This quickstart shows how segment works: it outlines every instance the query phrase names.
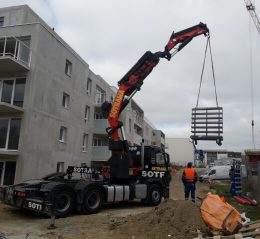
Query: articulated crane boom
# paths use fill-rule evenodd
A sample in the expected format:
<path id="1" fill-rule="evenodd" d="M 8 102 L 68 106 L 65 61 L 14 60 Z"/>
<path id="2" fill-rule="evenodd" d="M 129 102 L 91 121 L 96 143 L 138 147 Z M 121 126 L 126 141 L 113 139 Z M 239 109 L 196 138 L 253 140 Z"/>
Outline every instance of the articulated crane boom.
<path id="1" fill-rule="evenodd" d="M 253 20 L 259 34 L 260 34 L 260 22 L 257 15 L 255 11 L 255 7 L 252 3 L 251 0 L 244 0 L 244 1 L 246 5 L 246 7 L 250 14 Z"/>
<path id="2" fill-rule="evenodd" d="M 106 129 L 109 137 L 109 148 L 112 152 L 112 155 L 109 161 L 110 165 L 110 173 L 111 179 L 120 180 L 127 180 L 135 175 L 136 169 L 131 163 L 128 144 L 125 135 L 122 122 L 119 121 L 120 114 L 127 105 L 136 92 L 140 90 L 144 80 L 151 72 L 155 66 L 159 63 L 161 57 L 168 60 L 188 44 L 193 38 L 203 34 L 208 37 L 209 33 L 209 30 L 205 24 L 201 23 L 176 33 L 173 32 L 167 44 L 162 52 L 161 51 L 154 53 L 147 51 L 118 83 L 119 88 L 112 104 L 105 102 L 102 106 L 103 110 L 108 116 L 108 120 L 110 127 Z M 119 128 L 121 133 L 121 138 L 119 135 Z M 132 171 L 132 175 L 128 174 Z"/>

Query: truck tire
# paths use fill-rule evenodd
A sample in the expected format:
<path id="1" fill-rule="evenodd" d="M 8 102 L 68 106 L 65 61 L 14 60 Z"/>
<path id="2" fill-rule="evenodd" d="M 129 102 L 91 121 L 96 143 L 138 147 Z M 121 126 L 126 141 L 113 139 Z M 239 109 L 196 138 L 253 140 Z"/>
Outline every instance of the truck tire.
<path id="1" fill-rule="evenodd" d="M 72 212 L 73 211 L 74 211 L 76 204 L 76 200 L 74 194 L 69 190 L 63 189 L 60 191 L 55 192 L 54 200 L 55 200 L 54 204 L 55 212 L 58 217 L 62 217 L 66 216 Z"/>
<path id="2" fill-rule="evenodd" d="M 161 187 L 155 184 L 154 184 L 150 185 L 150 186 L 148 190 L 148 193 L 146 201 L 145 201 L 147 205 L 152 206 L 156 206 L 160 204 L 161 202 L 162 196 L 162 192 Z"/>
<path id="3" fill-rule="evenodd" d="M 104 194 L 102 190 L 100 188 L 96 187 L 93 187 L 86 190 L 85 193 L 83 200 L 82 209 L 83 213 L 88 214 L 94 214 L 98 212 L 101 208 L 103 204 L 104 200 Z"/>

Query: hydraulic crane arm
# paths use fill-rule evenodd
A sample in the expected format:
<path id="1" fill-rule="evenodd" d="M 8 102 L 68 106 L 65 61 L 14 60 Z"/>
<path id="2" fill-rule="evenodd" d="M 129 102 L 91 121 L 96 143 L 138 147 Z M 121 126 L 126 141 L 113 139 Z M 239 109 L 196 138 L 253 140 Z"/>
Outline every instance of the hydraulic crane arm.
<path id="1" fill-rule="evenodd" d="M 129 180 L 133 176 L 137 174 L 138 170 L 131 158 L 129 150 L 129 146 L 124 133 L 123 124 L 119 119 L 120 114 L 134 95 L 141 87 L 145 78 L 150 74 L 153 69 L 159 62 L 160 58 L 165 58 L 168 60 L 190 42 L 193 38 L 202 34 L 209 36 L 209 31 L 206 25 L 200 22 L 200 24 L 176 33 L 173 33 L 163 51 L 154 53 L 147 51 L 118 83 L 119 88 L 112 104 L 105 102 L 102 107 L 104 114 L 108 115 L 108 120 L 110 127 L 106 128 L 109 138 L 109 148 L 112 152 L 112 156 L 109 160 L 110 172 L 110 177 L 112 181 L 124 183 L 126 179 Z M 119 135 L 119 129 L 121 132 L 121 139 Z"/>
<path id="2" fill-rule="evenodd" d="M 137 62 L 126 74 L 118 83 L 119 88 L 113 101 L 112 105 L 106 105 L 106 111 L 109 111 L 108 117 L 108 121 L 110 126 L 107 130 L 109 137 L 115 140 L 119 140 L 120 138 L 118 133 L 118 129 L 121 128 L 122 124 L 118 119 L 122 110 L 126 107 L 130 100 L 133 96 L 141 87 L 145 78 L 150 74 L 153 69 L 159 62 L 160 58 L 165 58 L 169 61 L 173 55 L 174 55 L 186 46 L 193 38 L 202 34 L 209 36 L 209 30 L 205 24 L 199 22 L 199 24 L 176 33 L 173 32 L 163 52 L 158 52 L 154 53 L 147 51 Z M 129 98 L 125 98 L 126 95 Z M 171 53 L 172 49 L 174 51 Z"/>

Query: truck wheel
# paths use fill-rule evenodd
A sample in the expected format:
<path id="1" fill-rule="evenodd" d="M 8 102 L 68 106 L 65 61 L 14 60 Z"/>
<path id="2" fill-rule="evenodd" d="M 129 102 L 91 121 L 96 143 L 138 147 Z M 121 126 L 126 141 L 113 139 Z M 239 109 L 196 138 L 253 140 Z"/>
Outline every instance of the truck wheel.
<path id="1" fill-rule="evenodd" d="M 61 191 L 56 193 L 55 198 L 54 196 L 55 203 L 56 215 L 59 217 L 63 217 L 71 213 L 75 208 L 76 202 L 75 197 L 71 191 L 67 190 L 63 190 Z"/>
<path id="2" fill-rule="evenodd" d="M 156 206 L 160 204 L 161 203 L 162 195 L 162 191 L 160 187 L 158 185 L 152 184 L 149 189 L 146 202 L 147 202 L 147 205 L 152 206 Z"/>
<path id="3" fill-rule="evenodd" d="M 97 187 L 92 187 L 94 188 L 87 189 L 84 196 L 82 208 L 82 211 L 87 214 L 93 214 L 98 212 L 101 208 L 103 204 L 104 200 L 104 195 L 101 189 Z"/>

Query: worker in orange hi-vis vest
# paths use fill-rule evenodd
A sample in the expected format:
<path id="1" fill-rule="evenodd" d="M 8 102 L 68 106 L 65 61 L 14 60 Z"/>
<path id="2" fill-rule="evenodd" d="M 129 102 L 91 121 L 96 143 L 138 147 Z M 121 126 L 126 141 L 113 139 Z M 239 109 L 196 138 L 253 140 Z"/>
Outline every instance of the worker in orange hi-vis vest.
<path id="1" fill-rule="evenodd" d="M 191 193 L 191 198 L 194 203 L 195 201 L 195 193 L 196 187 L 195 185 L 198 179 L 198 177 L 197 173 L 193 167 L 191 162 L 189 162 L 183 172 L 182 176 L 182 180 L 184 184 L 184 186 L 185 200 L 189 200 L 189 196 Z"/>

